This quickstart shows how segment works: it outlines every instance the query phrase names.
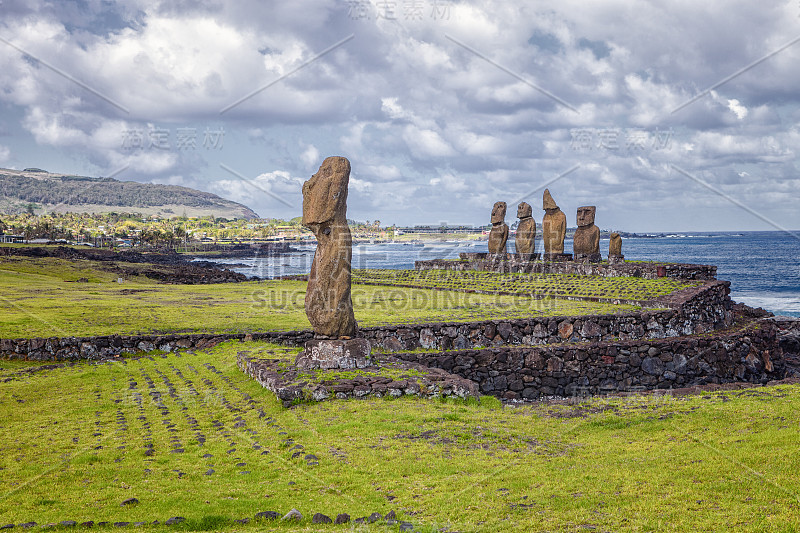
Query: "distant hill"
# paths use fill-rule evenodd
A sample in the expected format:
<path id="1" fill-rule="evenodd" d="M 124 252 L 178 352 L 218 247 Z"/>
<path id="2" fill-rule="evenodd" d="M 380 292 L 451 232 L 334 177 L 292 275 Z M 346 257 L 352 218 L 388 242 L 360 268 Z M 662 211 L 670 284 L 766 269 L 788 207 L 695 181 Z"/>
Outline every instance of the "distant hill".
<path id="1" fill-rule="evenodd" d="M 224 199 L 216 195 L 181 186 L 142 183 L 130 181 L 120 181 L 110 178 L 98 178 L 50 173 L 37 168 L 29 168 L 22 171 L 6 169 L 0 169 L 0 213 L 13 214 L 32 209 L 38 214 L 44 212 L 82 212 L 91 213 L 120 212 L 136 212 L 144 215 L 177 216 L 200 216 L 213 215 L 225 218 L 258 218 L 257 214 L 245 205 Z"/>

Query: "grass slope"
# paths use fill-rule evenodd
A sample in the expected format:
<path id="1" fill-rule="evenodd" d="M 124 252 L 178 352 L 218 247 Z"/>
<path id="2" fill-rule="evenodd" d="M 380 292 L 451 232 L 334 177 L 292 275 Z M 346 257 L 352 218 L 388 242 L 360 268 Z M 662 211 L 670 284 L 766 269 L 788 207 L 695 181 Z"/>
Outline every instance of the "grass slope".
<path id="1" fill-rule="evenodd" d="M 303 405 L 289 411 L 234 366 L 237 351 L 271 349 L 267 344 L 233 342 L 193 354 L 157 356 L 102 365 L 84 364 L 22 376 L 0 384 L 0 523 L 79 521 L 163 521 L 176 514 L 189 520 L 177 529 L 340 531 L 354 527 L 311 525 L 310 516 L 318 511 L 333 517 L 342 511 L 356 517 L 393 510 L 421 531 L 690 531 L 695 530 L 798 531 L 800 388 L 787 386 L 685 397 L 637 397 L 593 400 L 577 406 L 541 405 L 502 408 L 495 402 L 474 403 L 427 401 L 410 398 L 342 401 Z M 307 517 L 297 526 L 272 523 L 233 524 L 232 520 L 270 509 L 284 514 L 295 507 Z M 123 508 L 121 501 L 136 496 L 140 504 Z M 0 369 L 0 379 L 12 375 L 18 368 Z M 375 523 L 368 530 L 398 530 Z"/>
<path id="2" fill-rule="evenodd" d="M 97 270 L 92 261 L 68 261 L 50 258 L 0 257 L 0 338 L 11 338 L 183 332 L 235 332 L 297 330 L 310 328 L 304 309 L 306 282 L 280 280 L 202 285 L 162 285 L 137 275 L 119 285 L 115 274 Z M 454 322 L 499 318 L 617 313 L 637 309 L 633 306 L 553 299 L 538 300 L 523 296 L 473 294 L 461 292 L 355 284 L 352 290 L 357 321 L 363 326 L 441 321 Z M 87 278 L 89 283 L 77 283 L 80 278 Z"/>

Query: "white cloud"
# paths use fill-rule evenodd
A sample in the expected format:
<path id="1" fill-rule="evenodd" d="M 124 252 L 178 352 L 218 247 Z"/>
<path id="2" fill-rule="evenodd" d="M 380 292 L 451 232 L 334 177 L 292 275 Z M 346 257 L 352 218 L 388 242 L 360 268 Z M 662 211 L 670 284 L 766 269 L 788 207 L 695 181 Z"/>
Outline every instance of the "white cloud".
<path id="1" fill-rule="evenodd" d="M 799 69 L 800 47 L 792 46 L 724 83 L 719 82 L 795 37 L 796 27 L 786 4 L 663 4 L 546 0 L 540 3 L 490 3 L 485 0 L 451 2 L 448 19 L 434 20 L 427 8 L 422 21 L 403 19 L 404 2 L 397 2 L 398 22 L 351 19 L 347 2 L 308 0 L 264 5 L 253 0 L 230 3 L 159 3 L 130 0 L 112 5 L 91 1 L 79 10 L 68 3 L 17 4 L 3 17 L 3 36 L 78 81 L 80 85 L 5 45 L 0 58 L 0 102 L 11 111 L 0 129 L 15 131 L 14 156 L 44 147 L 74 166 L 86 165 L 88 175 L 128 167 L 123 176 L 166 182 L 207 183 L 245 203 L 262 202 L 269 212 L 298 215 L 302 179 L 328 155 L 343 154 L 354 164 L 350 208 L 365 218 L 408 223 L 440 219 L 482 222 L 496 197 L 522 193 L 579 163 L 583 166 L 553 186 L 592 203 L 674 206 L 682 220 L 697 218 L 679 192 L 669 187 L 671 163 L 712 176 L 736 176 L 743 169 L 760 180 L 762 202 L 772 197 L 764 191 L 797 192 L 796 168 L 800 137 L 794 126 L 800 119 Z M 225 152 L 131 149 L 121 146 L 126 130 L 196 126 L 214 123 L 226 128 Z M 652 141 L 655 130 L 675 130 L 670 149 L 576 151 L 569 145 L 571 128 L 645 130 Z M 261 173 L 253 182 L 273 193 L 292 197 L 292 210 L 254 187 L 219 173 L 219 159 L 229 158 Z M 786 226 L 800 226 L 797 210 L 775 212 Z M 266 88 L 223 114 L 219 110 L 262 87 Z M 356 37 L 315 60 L 317 54 L 351 34 Z M 641 229 L 635 210 L 627 209 L 631 229 Z M 698 202 L 709 200 L 710 191 L 697 190 Z M 114 9 L 116 17 L 101 16 L 101 9 Z M 445 34 L 465 43 L 473 52 L 446 38 Z M 454 205 L 447 195 L 460 195 L 462 201 Z M 128 108 L 128 114 L 103 98 Z"/>
<path id="2" fill-rule="evenodd" d="M 309 169 L 315 169 L 321 162 L 319 150 L 312 144 L 307 146 L 300 156 L 302 162 L 305 167 Z"/>
<path id="3" fill-rule="evenodd" d="M 437 132 L 430 129 L 421 129 L 415 126 L 409 125 L 404 128 L 403 133 L 403 138 L 411 153 L 415 157 L 422 159 L 426 159 L 430 157 L 440 157 L 455 156 L 456 152 Z"/>
<path id="4" fill-rule="evenodd" d="M 739 101 L 735 99 L 729 99 L 727 102 L 728 107 L 737 117 L 740 121 L 748 115 L 748 109 L 742 105 L 741 105 Z"/>
<path id="5" fill-rule="evenodd" d="M 468 187 L 465 179 L 450 174 L 446 174 L 430 180 L 430 186 L 449 192 L 460 192 L 466 190 Z"/>
<path id="6" fill-rule="evenodd" d="M 229 179 L 222 179 L 214 181 L 210 186 L 211 191 L 225 198 L 251 206 L 276 208 L 291 205 L 294 210 L 294 216 L 299 216 L 302 204 L 301 188 L 304 180 L 293 176 L 287 171 L 273 171 L 264 173 L 251 180 Z"/>
<path id="7" fill-rule="evenodd" d="M 9 148 L 3 145 L 0 145 L 0 163 L 4 163 L 10 160 L 11 156 L 11 152 Z"/>

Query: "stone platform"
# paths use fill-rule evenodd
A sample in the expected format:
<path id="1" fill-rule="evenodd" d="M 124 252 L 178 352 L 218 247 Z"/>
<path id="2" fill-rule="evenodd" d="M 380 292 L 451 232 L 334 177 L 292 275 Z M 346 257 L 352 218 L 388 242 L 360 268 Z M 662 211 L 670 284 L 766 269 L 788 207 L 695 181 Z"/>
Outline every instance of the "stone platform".
<path id="1" fill-rule="evenodd" d="M 441 397 L 478 398 L 480 394 L 478 385 L 474 382 L 444 370 L 404 361 L 389 355 L 373 356 L 370 366 L 347 371 L 315 369 L 302 369 L 278 356 L 270 357 L 270 352 L 260 352 L 257 357 L 246 351 L 238 352 L 237 362 L 240 369 L 267 389 L 275 393 L 287 408 L 299 402 L 349 398 L 417 396 L 427 398 Z"/>
<path id="2" fill-rule="evenodd" d="M 623 256 L 617 256 L 608 261 L 594 262 L 590 260 L 572 260 L 572 254 L 545 255 L 544 260 L 522 261 L 512 254 L 471 254 L 461 254 L 460 260 L 449 260 L 439 259 L 415 261 L 415 270 L 442 270 L 465 271 L 471 270 L 504 273 L 591 275 L 607 277 L 639 277 L 647 279 L 656 279 L 662 277 L 691 280 L 716 280 L 717 266 L 710 265 L 625 261 Z"/>
<path id="3" fill-rule="evenodd" d="M 453 350 L 424 353 L 397 353 L 400 358 L 430 367 L 440 368 L 471 380 L 480 385 L 481 392 L 507 399 L 530 400 L 553 395 L 560 396 L 590 395 L 681 388 L 711 384 L 742 382 L 762 384 L 792 376 L 794 371 L 787 362 L 781 336 L 790 337 L 791 333 L 781 333 L 781 326 L 768 317 L 740 316 L 740 322 L 728 330 L 702 335 L 640 340 L 587 342 L 531 346 L 499 346 L 480 349 Z"/>

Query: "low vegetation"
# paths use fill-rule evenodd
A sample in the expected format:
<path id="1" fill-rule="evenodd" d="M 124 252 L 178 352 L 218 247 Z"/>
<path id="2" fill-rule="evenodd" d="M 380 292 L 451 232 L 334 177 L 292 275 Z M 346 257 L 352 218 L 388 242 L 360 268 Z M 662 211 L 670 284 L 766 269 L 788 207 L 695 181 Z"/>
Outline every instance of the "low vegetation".
<path id="1" fill-rule="evenodd" d="M 29 373 L 0 365 L 0 525 L 33 521 L 43 524 L 64 521 L 151 522 L 181 515 L 187 521 L 169 530 L 398 531 L 381 520 L 369 526 L 312 525 L 311 515 L 347 513 L 354 518 L 393 511 L 420 532 L 461 531 L 688 531 L 693 530 L 796 531 L 800 511 L 797 449 L 800 389 L 788 385 L 685 397 L 645 396 L 588 399 L 580 403 L 501 406 L 498 401 L 468 402 L 418 400 L 414 398 L 356 400 L 303 404 L 289 410 L 234 366 L 238 350 L 280 349 L 263 344 L 231 342 L 206 351 L 123 360 L 101 365 L 83 364 Z M 255 513 L 272 510 L 284 514 L 296 507 L 305 517 L 299 525 L 254 520 Z M 233 522 L 244 517 L 252 520 L 247 525 Z M 120 505 L 131 497 L 139 503 Z"/>
<path id="2" fill-rule="evenodd" d="M 24 204 L 25 208 L 14 214 L 3 214 L 2 173 L 0 169 L 0 233 L 20 235 L 27 239 L 42 239 L 90 242 L 116 246 L 122 244 L 115 239 L 125 240 L 125 245 L 137 247 L 157 246 L 183 250 L 187 248 L 194 249 L 202 243 L 230 243 L 278 237 L 293 241 L 312 237 L 312 232 L 301 225 L 301 217 L 295 217 L 289 220 L 252 217 L 232 219 L 210 215 L 188 217 L 186 212 L 163 212 L 159 215 L 149 215 L 138 212 L 81 213 L 76 212 L 58 213 L 35 213 L 42 208 L 34 203 Z M 380 239 L 391 238 L 394 234 L 392 228 L 381 228 L 379 220 L 363 222 L 347 220 L 355 239 Z"/>
<path id="3" fill-rule="evenodd" d="M 500 273 L 492 272 L 435 270 L 400 270 L 364 269 L 353 271 L 353 280 L 357 283 L 375 283 L 400 286 L 415 286 L 456 290 L 468 290 L 495 293 L 544 296 L 549 297 L 601 298 L 645 301 L 683 289 L 699 285 L 698 282 L 668 278 L 650 279 L 630 277 L 609 277 L 549 274 Z"/>
<path id="4" fill-rule="evenodd" d="M 575 399 L 571 402 L 504 405 L 494 398 L 467 401 L 375 398 L 300 404 L 290 410 L 236 367 L 237 353 L 271 354 L 290 362 L 298 350 L 259 342 L 228 342 L 209 349 L 117 359 L 99 365 L 85 362 L 62 365 L 0 360 L 0 524 L 94 522 L 93 531 L 119 530 L 113 523 L 145 524 L 135 530 L 201 531 L 398 531 L 399 524 L 312 525 L 313 513 L 356 518 L 392 512 L 419 532 L 470 531 L 688 531 L 692 530 L 797 531 L 800 506 L 798 435 L 800 428 L 800 387 L 787 385 L 678 397 L 663 395 Z M 122 282 L 90 261 L 0 258 L 0 337 L 19 337 L 186 331 L 252 331 L 309 328 L 303 309 L 305 282 L 279 281 L 200 285 L 160 285 L 135 274 Z M 385 285 L 354 285 L 357 317 L 362 325 L 426 321 L 625 311 L 636 307 L 523 296 L 535 290 L 589 298 L 618 293 L 642 300 L 685 287 L 670 280 L 635 280 L 629 285 L 612 279 L 580 284 L 568 277 L 475 276 L 460 285 L 452 275 L 439 278 L 444 291 L 399 287 L 411 277 L 384 278 L 359 270 L 356 279 Z M 274 511 L 283 516 L 294 507 L 305 516 L 298 524 L 256 518 L 256 512 Z M 488 292 L 514 292 L 518 295 L 470 294 L 458 289 L 478 287 Z M 345 379 L 365 370 L 336 372 L 324 378 Z M 163 522 L 177 515 L 187 520 L 166 529 Z M 304 378 L 320 380 L 319 371 L 309 371 Z"/>
<path id="5" fill-rule="evenodd" d="M 0 338 L 10 338 L 187 332 L 225 332 L 282 331 L 310 329 L 304 309 L 306 282 L 280 280 L 202 285 L 161 285 L 141 276 L 132 276 L 119 283 L 114 273 L 101 270 L 96 263 L 86 260 L 69 261 L 52 258 L 37 259 L 10 256 L 0 258 Z M 481 294 L 356 284 L 352 289 L 358 323 L 366 327 L 389 323 L 458 322 L 503 318 L 630 312 L 635 306 L 555 299 L 536 300 L 526 296 Z M 119 263 L 134 270 L 142 265 Z"/>

